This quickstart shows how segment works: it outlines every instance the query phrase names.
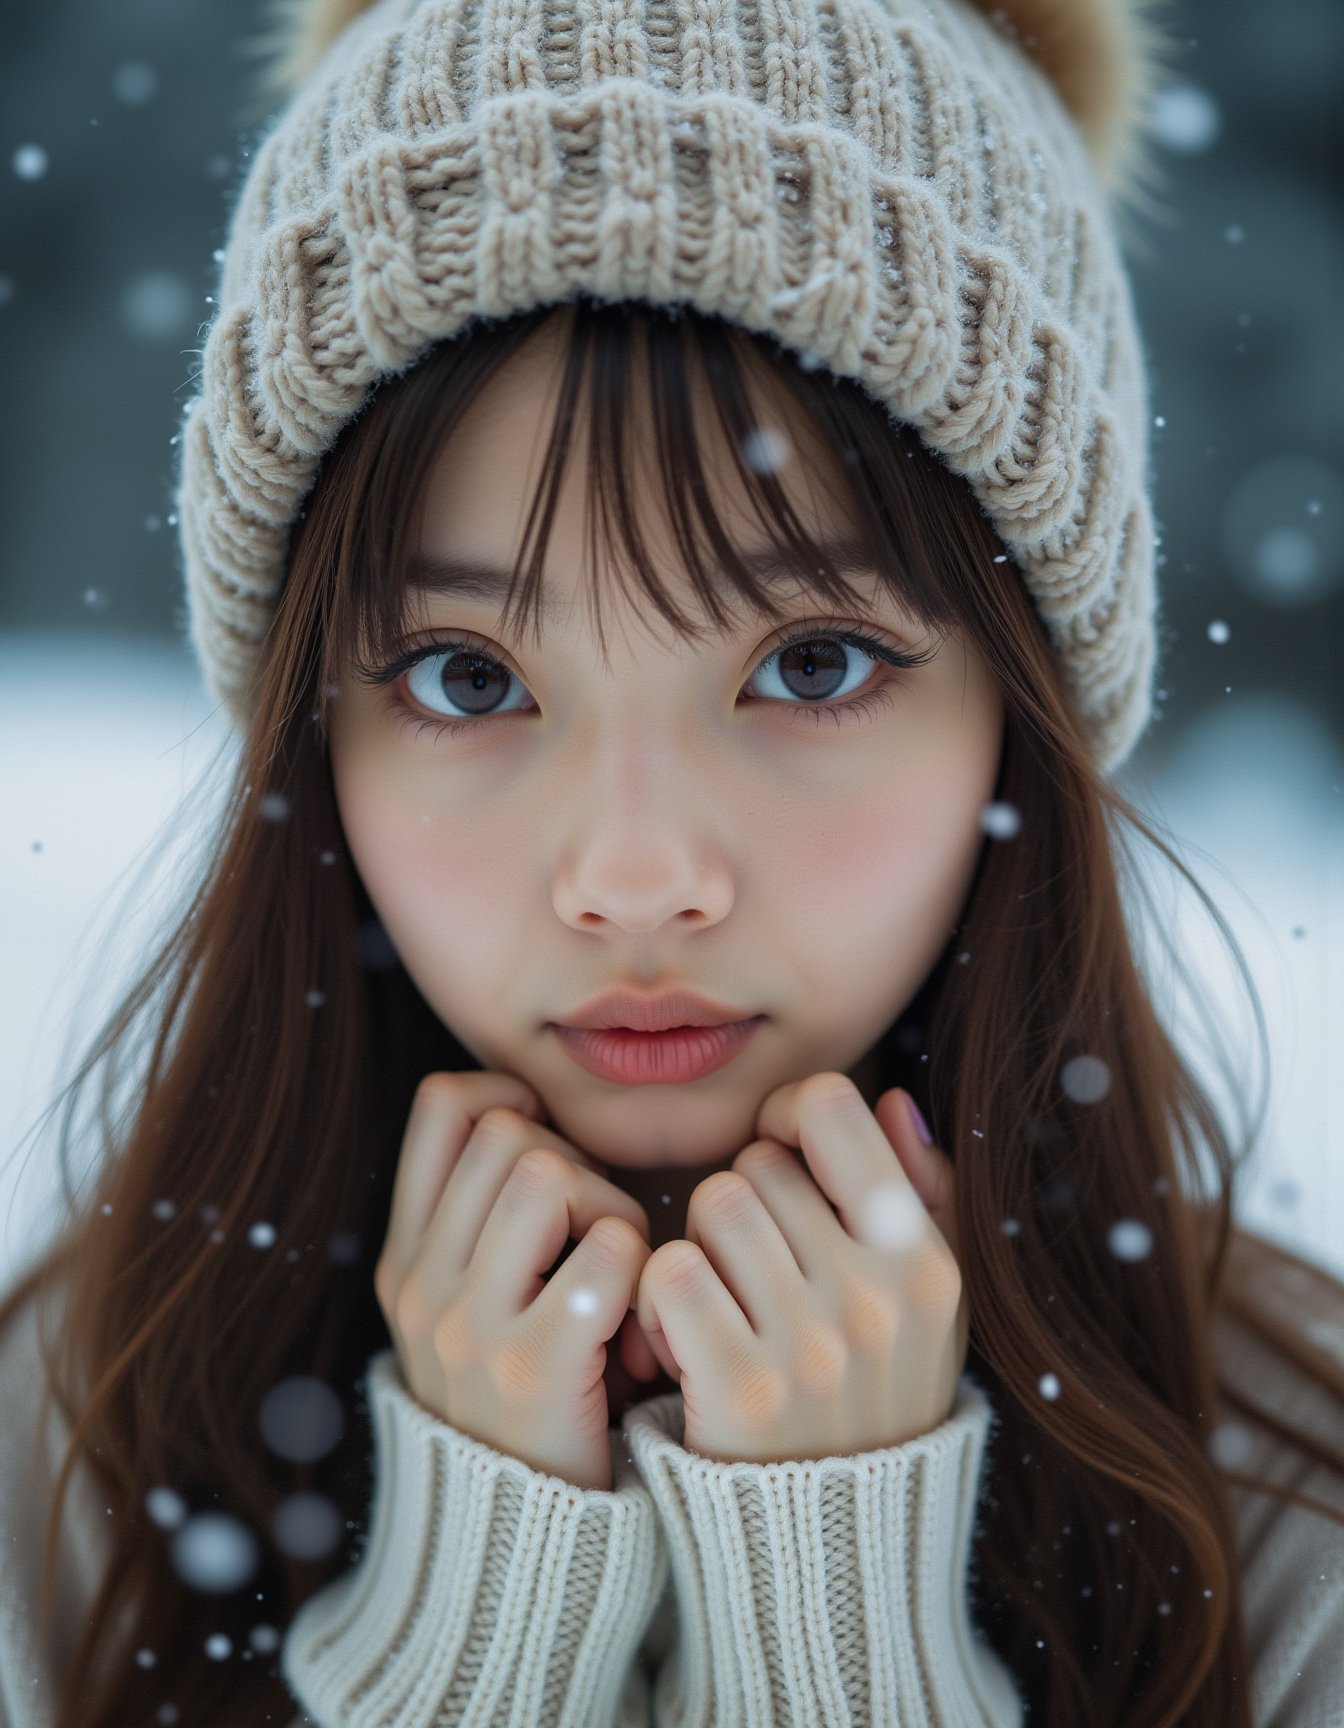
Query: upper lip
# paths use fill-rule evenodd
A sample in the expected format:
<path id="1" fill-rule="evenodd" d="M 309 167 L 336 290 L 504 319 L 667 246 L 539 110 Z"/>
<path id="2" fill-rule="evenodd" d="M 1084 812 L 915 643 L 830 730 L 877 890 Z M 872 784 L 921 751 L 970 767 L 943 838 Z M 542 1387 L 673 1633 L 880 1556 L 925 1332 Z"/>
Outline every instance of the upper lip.
<path id="1" fill-rule="evenodd" d="M 659 1031 L 687 1025 L 719 1026 L 756 1017 L 733 1008 L 728 1008 L 690 989 L 672 989 L 650 995 L 616 987 L 604 991 L 558 1024 L 573 1027 L 596 1028 L 621 1028 L 639 1031 Z"/>

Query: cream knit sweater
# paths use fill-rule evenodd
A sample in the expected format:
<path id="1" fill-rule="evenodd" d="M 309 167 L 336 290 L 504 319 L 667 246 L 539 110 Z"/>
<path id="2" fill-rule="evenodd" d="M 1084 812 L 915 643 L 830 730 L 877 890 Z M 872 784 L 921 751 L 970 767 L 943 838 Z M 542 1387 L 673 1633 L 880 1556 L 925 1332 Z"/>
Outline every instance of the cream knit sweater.
<path id="1" fill-rule="evenodd" d="M 807 1463 L 760 1465 L 707 1461 L 683 1449 L 679 1393 L 636 1404 L 611 1433 L 614 1489 L 587 1492 L 495 1451 L 433 1416 L 409 1394 L 390 1349 L 371 1359 L 367 1381 L 376 1443 L 376 1480 L 366 1546 L 358 1563 L 307 1601 L 285 1634 L 279 1660 L 299 1708 L 288 1728 L 553 1728 L 771 1728 L 777 1724 L 859 1728 L 1016 1728 L 1024 1714 L 1011 1676 L 978 1635 L 968 1613 L 968 1571 L 983 1452 L 993 1415 L 981 1389 L 964 1377 L 947 1422 L 906 1446 Z M 1256 1728 L 1339 1728 L 1344 1722 L 1344 1528 L 1275 1498 L 1232 1490 L 1243 1556 Z M 46 1508 L 28 1487 L 40 1371 L 30 1307 L 0 1341 L 0 1728 L 48 1728 L 57 1676 L 100 1570 L 106 1528 L 80 1475 L 59 1559 L 61 1622 L 55 1649 L 38 1649 L 32 1636 Z M 1344 1410 L 1287 1361 L 1226 1317 L 1217 1338 L 1222 1359 L 1262 1406 L 1340 1440 Z M 1344 1508 L 1344 1486 L 1249 1421 L 1244 1467 Z M 1309 1327 L 1324 1349 L 1344 1338 L 1344 1305 Z"/>

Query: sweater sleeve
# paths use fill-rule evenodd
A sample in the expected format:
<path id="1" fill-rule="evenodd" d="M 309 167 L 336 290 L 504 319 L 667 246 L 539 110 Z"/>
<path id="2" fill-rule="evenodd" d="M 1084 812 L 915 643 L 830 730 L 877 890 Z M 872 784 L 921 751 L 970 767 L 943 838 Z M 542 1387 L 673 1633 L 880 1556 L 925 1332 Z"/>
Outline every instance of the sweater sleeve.
<path id="1" fill-rule="evenodd" d="M 666 1534 L 676 1603 L 676 1636 L 653 1684 L 652 1721 L 659 1728 L 706 1722 L 760 1728 L 806 1723 L 852 1728 L 1019 1728 L 1023 1709 L 1010 1673 L 972 1625 L 967 1586 L 980 1466 L 993 1412 L 983 1391 L 964 1375 L 947 1421 L 909 1443 L 846 1457 L 763 1464 L 709 1460 L 684 1449 L 684 1409 L 679 1392 L 652 1399 L 627 1412 L 623 1424 L 629 1447 L 652 1494 Z"/>
<path id="2" fill-rule="evenodd" d="M 638 1653 L 667 1576 L 667 1554 L 650 1496 L 612 1429 L 613 1491 L 585 1490 L 492 1448 L 430 1414 L 411 1394 L 390 1348 L 371 1358 L 367 1379 L 376 1450 L 376 1479 L 366 1547 L 357 1564 L 304 1602 L 287 1630 L 281 1650 L 281 1671 L 309 1721 L 321 1728 L 363 1728 L 392 1721 L 405 1728 L 648 1728 L 648 1681 Z"/>

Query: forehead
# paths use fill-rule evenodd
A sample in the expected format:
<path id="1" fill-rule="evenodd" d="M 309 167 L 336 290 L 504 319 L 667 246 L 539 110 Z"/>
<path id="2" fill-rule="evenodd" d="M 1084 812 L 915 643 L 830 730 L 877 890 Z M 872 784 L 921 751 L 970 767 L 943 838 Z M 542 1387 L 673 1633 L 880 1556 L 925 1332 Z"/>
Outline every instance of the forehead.
<path id="1" fill-rule="evenodd" d="M 512 573 L 509 566 L 495 558 L 421 547 L 410 556 L 407 585 L 412 598 L 435 598 L 502 607 L 508 593 Z M 761 584 L 780 602 L 804 598 L 816 590 L 809 571 L 804 569 L 780 547 L 768 546 L 738 549 L 738 555 Z M 832 564 L 862 592 L 872 585 L 860 579 L 874 576 L 870 548 L 858 535 L 840 533 L 827 535 L 817 543 L 820 551 Z M 556 596 L 553 578 L 544 582 L 537 616 L 548 626 L 562 622 L 570 608 Z M 721 566 L 711 563 L 708 570 L 717 593 L 729 605 L 738 593 Z"/>
<path id="2" fill-rule="evenodd" d="M 689 449 L 670 449 L 681 423 L 665 424 L 667 378 L 651 391 L 638 359 L 622 359 L 617 399 L 588 383 L 561 400 L 566 353 L 561 324 L 554 321 L 508 357 L 473 396 L 428 464 L 418 515 L 401 567 L 406 611 L 422 611 L 431 601 L 484 610 L 491 629 L 509 631 L 503 612 L 512 585 L 516 608 L 534 550 L 541 553 L 536 590 L 526 602 L 538 632 L 563 628 L 585 602 L 602 613 L 608 587 L 636 593 L 623 568 L 610 581 L 583 581 L 592 554 L 591 511 L 601 524 L 600 547 L 635 568 L 698 628 L 737 621 L 740 606 L 753 621 L 826 596 L 823 559 L 853 593 L 834 596 L 850 608 L 891 613 L 901 574 L 878 576 L 871 544 L 859 532 L 853 486 L 835 452 L 780 378 L 750 349 L 740 375 L 748 393 L 743 441 L 734 452 L 713 383 L 698 365 L 676 370 L 692 421 Z M 771 543 L 785 534 L 778 507 L 761 483 L 767 474 L 820 556 Z M 715 525 L 760 592 L 760 605 L 730 576 Z M 561 418 L 557 468 L 542 470 L 558 412 Z M 687 535 L 693 540 L 697 575 L 688 566 Z"/>

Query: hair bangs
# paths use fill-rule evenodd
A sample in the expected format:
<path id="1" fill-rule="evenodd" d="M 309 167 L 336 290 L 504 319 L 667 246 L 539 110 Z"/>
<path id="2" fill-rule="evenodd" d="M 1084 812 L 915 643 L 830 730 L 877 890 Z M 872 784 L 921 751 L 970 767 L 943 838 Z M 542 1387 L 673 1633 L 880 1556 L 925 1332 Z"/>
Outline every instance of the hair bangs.
<path id="1" fill-rule="evenodd" d="M 413 625 L 415 542 L 433 462 L 479 393 L 541 328 L 559 317 L 563 360 L 547 440 L 499 620 L 500 631 L 541 637 L 546 604 L 544 561 L 577 424 L 588 428 L 585 553 L 591 572 L 586 598 L 603 656 L 608 653 L 600 600 L 608 569 L 638 618 L 659 615 L 680 638 L 700 642 L 749 618 L 780 624 L 800 599 L 869 616 L 882 591 L 923 625 L 941 634 L 963 622 L 954 587 L 941 580 L 935 545 L 956 513 L 926 524 L 929 454 L 910 430 L 874 413 L 870 441 L 853 442 L 850 421 L 836 417 L 832 393 L 845 381 L 813 371 L 775 341 L 719 319 L 636 301 L 597 303 L 583 297 L 500 321 L 490 342 L 447 339 L 406 373 L 385 381 L 329 454 L 324 484 L 343 500 L 336 541 L 325 554 L 333 579 L 325 603 L 318 709 L 323 718 L 343 666 L 366 672 L 394 655 Z M 879 583 L 873 595 L 852 584 L 795 508 L 777 469 L 794 460 L 808 464 L 808 475 L 837 485 L 852 540 Z M 797 586 L 761 580 L 716 503 L 714 478 L 735 473 L 750 516 Z M 639 484 L 648 469 L 677 567 L 686 571 L 699 610 L 686 611 L 662 580 L 641 519 Z M 895 484 L 907 495 L 908 511 L 885 512 L 878 501 Z M 708 429 L 696 412 L 695 377 L 715 412 Z M 344 473 L 351 449 L 364 453 L 363 472 Z M 705 441 L 713 435 L 727 449 L 731 470 Z M 630 435 L 643 405 L 648 440 Z M 865 463 L 888 470 L 864 484 Z M 381 539 L 369 531 L 372 522 L 389 525 Z M 942 469 L 948 487 L 964 483 Z"/>

